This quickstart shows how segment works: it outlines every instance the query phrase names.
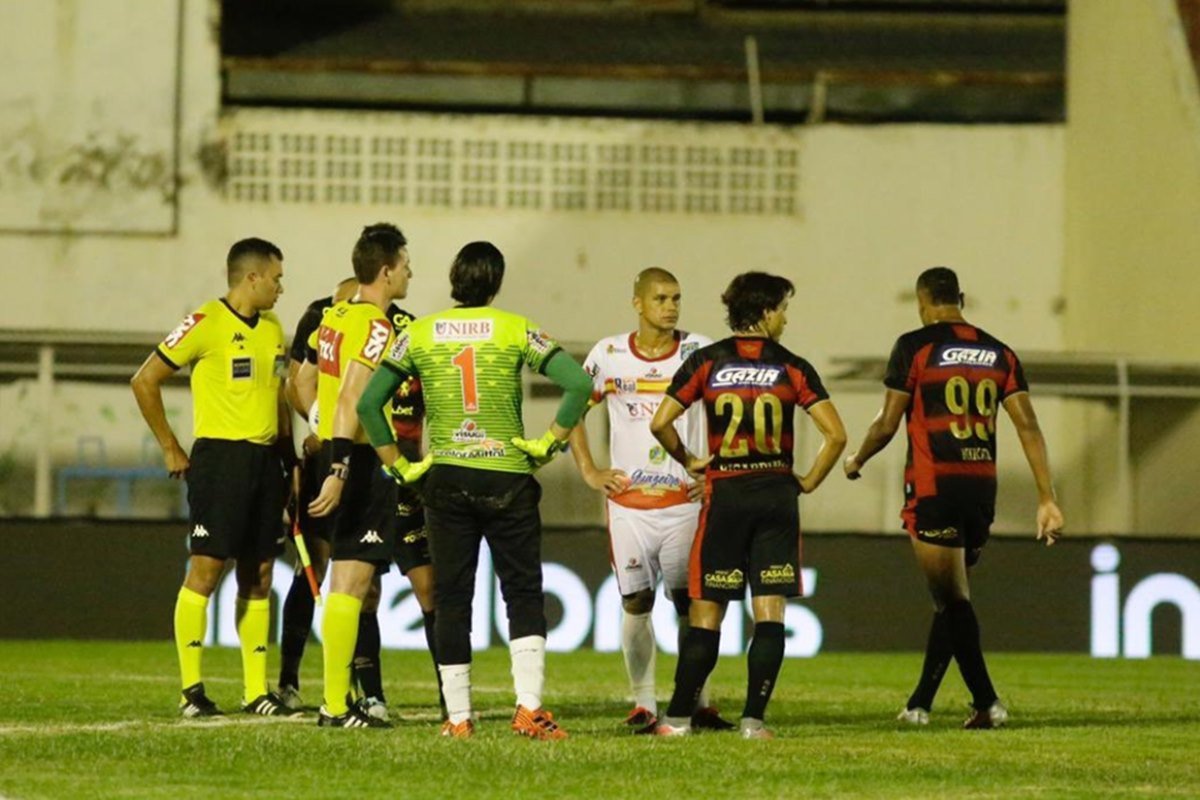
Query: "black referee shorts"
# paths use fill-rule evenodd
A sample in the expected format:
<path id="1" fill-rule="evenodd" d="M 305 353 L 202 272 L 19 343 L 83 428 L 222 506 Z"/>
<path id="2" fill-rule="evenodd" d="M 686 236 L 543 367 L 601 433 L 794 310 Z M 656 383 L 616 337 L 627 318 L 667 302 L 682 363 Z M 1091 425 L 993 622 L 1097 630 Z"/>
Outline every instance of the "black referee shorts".
<path id="1" fill-rule="evenodd" d="M 187 476 L 190 532 L 189 543 L 191 553 L 221 559 L 266 561 L 282 553 L 286 533 L 282 517 L 287 495 L 287 481 L 280 458 L 273 447 L 242 441 L 201 438 L 193 444 Z"/>
<path id="2" fill-rule="evenodd" d="M 725 601 L 744 599 L 747 585 L 753 596 L 772 595 L 794 597 L 802 595 L 799 510 L 797 502 L 799 487 L 791 474 L 771 473 L 713 479 L 708 481 L 689 563 L 689 596 L 694 599 Z"/>
<path id="3" fill-rule="evenodd" d="M 321 450 L 311 456 L 305 455 L 301 463 L 301 483 L 299 503 L 299 513 L 300 529 L 303 535 L 317 537 L 326 542 L 330 542 L 331 517 L 312 517 L 308 511 L 308 505 L 318 496 L 324 479 L 328 474 L 328 464 L 322 462 Z"/>
<path id="4" fill-rule="evenodd" d="M 380 460 L 372 446 L 355 444 L 351 451 L 350 471 L 332 522 L 332 547 L 331 560 L 352 560 L 374 563 L 381 573 L 389 570 L 395 548 L 396 518 L 396 485 L 394 480 L 382 472 Z M 322 475 L 327 476 L 331 462 L 331 448 L 326 443 L 321 452 Z"/>

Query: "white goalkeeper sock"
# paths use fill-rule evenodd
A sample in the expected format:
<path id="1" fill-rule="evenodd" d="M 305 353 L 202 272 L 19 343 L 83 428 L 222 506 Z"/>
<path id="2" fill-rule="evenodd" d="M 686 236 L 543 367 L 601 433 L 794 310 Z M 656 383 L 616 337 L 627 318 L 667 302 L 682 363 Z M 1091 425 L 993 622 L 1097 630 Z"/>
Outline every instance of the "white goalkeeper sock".
<path id="1" fill-rule="evenodd" d="M 544 671 L 546 638 L 542 636 L 527 636 L 510 641 L 511 665 L 517 704 L 532 710 L 541 709 L 544 684 Z"/>
<path id="2" fill-rule="evenodd" d="M 625 612 L 623 616 L 622 633 L 622 649 L 628 676 L 636 705 L 644 708 L 657 716 L 657 706 L 655 692 L 656 655 L 657 650 L 651 613 L 633 614 Z"/>
<path id="3" fill-rule="evenodd" d="M 457 725 L 470 719 L 472 711 L 471 704 L 471 664 L 438 665 L 438 669 L 442 683 L 442 692 L 446 705 L 449 722 Z"/>

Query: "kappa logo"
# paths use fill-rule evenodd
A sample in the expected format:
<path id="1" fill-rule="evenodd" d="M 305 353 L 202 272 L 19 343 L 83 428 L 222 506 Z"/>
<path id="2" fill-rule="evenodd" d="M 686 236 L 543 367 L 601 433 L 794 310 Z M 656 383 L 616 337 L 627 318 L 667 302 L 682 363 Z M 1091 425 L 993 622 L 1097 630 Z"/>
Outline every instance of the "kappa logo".
<path id="1" fill-rule="evenodd" d="M 246 341 L 246 337 L 240 332 L 235 332 L 231 340 L 232 343 L 242 343 Z"/>
<path id="2" fill-rule="evenodd" d="M 986 348 L 956 346 L 943 349 L 940 355 L 938 366 L 960 366 L 991 367 L 995 365 L 998 359 L 998 353 L 994 350 Z"/>
<path id="3" fill-rule="evenodd" d="M 267 653 L 267 646 L 259 645 L 254 648 L 254 653 Z"/>
<path id="4" fill-rule="evenodd" d="M 747 364 L 737 364 L 723 367 L 715 373 L 711 384 L 712 388 L 734 387 L 771 386 L 775 384 L 782 373 L 782 369 L 770 367 L 759 367 Z"/>
<path id="5" fill-rule="evenodd" d="M 163 343 L 167 349 L 175 348 L 186 336 L 189 332 L 193 329 L 204 319 L 206 315 L 198 313 L 187 315 L 181 322 L 165 339 Z"/>
<path id="6" fill-rule="evenodd" d="M 376 530 L 368 530 L 360 539 L 360 543 L 369 544 L 382 544 L 383 540 Z"/>
<path id="7" fill-rule="evenodd" d="M 385 320 L 371 320 L 369 334 L 361 352 L 362 356 L 372 363 L 376 364 L 380 361 L 392 335 L 391 327 Z"/>
<path id="8" fill-rule="evenodd" d="M 208 538 L 210 535 L 205 526 L 197 524 L 194 528 L 191 534 L 192 538 Z"/>
<path id="9" fill-rule="evenodd" d="M 202 642 L 199 640 L 190 640 L 186 646 L 189 648 L 202 648 Z"/>
<path id="10" fill-rule="evenodd" d="M 627 571 L 636 571 L 641 570 L 642 566 L 636 557 L 631 557 L 628 561 L 624 568 Z"/>

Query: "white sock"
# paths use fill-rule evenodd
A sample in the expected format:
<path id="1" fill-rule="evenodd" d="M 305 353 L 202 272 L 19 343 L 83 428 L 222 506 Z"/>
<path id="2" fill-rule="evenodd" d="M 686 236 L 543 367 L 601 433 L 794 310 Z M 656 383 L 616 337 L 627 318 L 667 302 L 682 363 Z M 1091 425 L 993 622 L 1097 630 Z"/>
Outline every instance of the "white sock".
<path id="1" fill-rule="evenodd" d="M 446 703 L 449 722 L 457 725 L 471 719 L 471 664 L 437 665 L 442 681 L 442 691 Z"/>
<path id="2" fill-rule="evenodd" d="M 707 680 L 699 692 L 696 709 L 707 708 L 711 706 L 708 689 L 708 684 Z"/>
<path id="3" fill-rule="evenodd" d="M 546 639 L 542 636 L 527 636 L 510 641 L 511 667 L 517 704 L 532 710 L 540 709 L 542 704 L 542 694 L 544 686 L 544 672 Z"/>
<path id="4" fill-rule="evenodd" d="M 623 613 L 622 635 L 622 650 L 635 704 L 657 715 L 657 707 L 655 694 L 656 642 L 650 613 L 631 614 L 627 612 Z"/>

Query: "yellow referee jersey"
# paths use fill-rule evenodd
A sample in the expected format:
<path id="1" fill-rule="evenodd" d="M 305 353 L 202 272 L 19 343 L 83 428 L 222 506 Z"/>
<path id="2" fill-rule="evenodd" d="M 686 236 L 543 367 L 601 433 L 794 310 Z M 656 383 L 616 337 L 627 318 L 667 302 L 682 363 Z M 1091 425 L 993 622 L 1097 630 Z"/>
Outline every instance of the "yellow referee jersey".
<path id="1" fill-rule="evenodd" d="M 281 378 L 286 372 L 284 333 L 276 315 L 266 310 L 252 319 L 242 318 L 221 298 L 205 304 L 184 319 L 157 348 L 158 356 L 175 369 L 192 364 L 191 382 L 193 397 L 195 438 L 243 440 L 261 444 L 273 444 L 278 434 L 278 400 Z"/>
<path id="2" fill-rule="evenodd" d="M 318 369 L 318 437 L 324 440 L 332 440 L 337 402 L 346 369 L 352 361 L 360 362 L 373 371 L 379 364 L 394 337 L 393 327 L 387 316 L 377 307 L 367 302 L 342 301 L 325 311 L 320 327 L 309 336 L 309 355 L 315 352 Z M 365 434 L 358 439 L 366 442 Z"/>

